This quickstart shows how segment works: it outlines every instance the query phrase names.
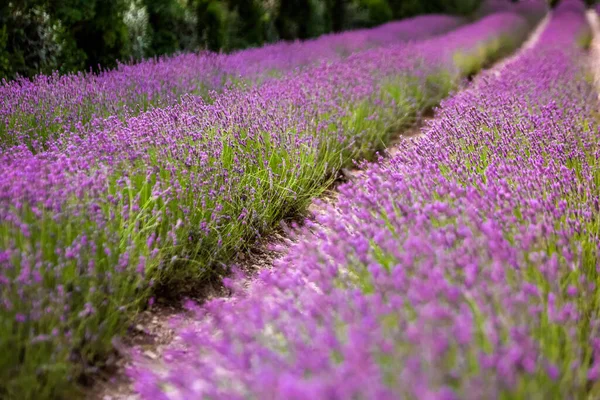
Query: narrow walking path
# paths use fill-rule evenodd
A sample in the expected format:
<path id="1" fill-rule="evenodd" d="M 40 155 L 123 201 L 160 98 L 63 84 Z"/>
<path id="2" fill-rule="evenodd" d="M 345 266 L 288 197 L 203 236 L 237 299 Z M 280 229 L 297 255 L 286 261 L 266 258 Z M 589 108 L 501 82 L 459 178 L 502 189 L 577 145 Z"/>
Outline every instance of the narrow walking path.
<path id="1" fill-rule="evenodd" d="M 164 351 L 176 339 L 171 325 L 173 319 L 184 322 L 191 317 L 182 306 L 164 305 L 157 305 L 141 314 L 132 331 L 132 336 L 127 343 L 116 344 L 123 358 L 115 362 L 115 373 L 105 381 L 97 383 L 87 397 L 94 400 L 132 400 L 138 398 L 123 371 L 132 363 L 129 354 L 133 348 L 137 348 L 148 362 L 160 368 L 160 361 Z M 241 255 L 234 263 L 247 273 L 273 267 L 274 261 L 283 256 L 292 243 L 300 239 L 295 237 L 293 228 L 284 226 L 281 233 L 272 235 L 256 245 L 252 253 Z M 483 80 L 500 76 L 503 70 L 536 44 L 549 21 L 549 16 L 546 16 L 537 26 L 519 50 L 512 55 L 496 63 L 476 76 L 465 90 L 475 87 Z M 413 126 L 399 133 L 397 141 L 386 150 L 386 157 L 394 156 L 401 141 L 409 140 L 417 144 L 423 137 L 423 128 L 436 117 L 428 117 L 420 120 Z M 316 223 L 316 217 L 324 211 L 323 203 L 335 203 L 337 195 L 335 188 L 325 193 L 324 197 L 314 200 L 308 211 L 312 213 L 311 222 Z M 229 295 L 228 291 L 219 285 L 209 287 L 200 300 Z M 358 168 L 351 171 L 341 171 L 344 179 L 354 179 L 362 173 L 362 169 Z"/>
<path id="2" fill-rule="evenodd" d="M 599 93 L 599 99 L 600 97 L 600 19 L 597 13 L 593 10 L 588 10 L 586 14 L 587 19 L 592 31 L 592 39 L 589 50 L 590 54 L 589 60 L 590 64 L 589 68 L 593 75 L 594 84 L 597 89 Z"/>

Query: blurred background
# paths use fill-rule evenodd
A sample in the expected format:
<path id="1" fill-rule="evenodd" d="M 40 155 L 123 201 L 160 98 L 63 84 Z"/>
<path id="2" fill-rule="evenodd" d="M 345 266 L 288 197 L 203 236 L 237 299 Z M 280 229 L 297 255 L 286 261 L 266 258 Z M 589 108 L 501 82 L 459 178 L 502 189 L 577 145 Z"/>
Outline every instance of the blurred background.
<path id="1" fill-rule="evenodd" d="M 209 50 L 227 52 L 281 40 L 307 39 L 327 33 L 374 26 L 388 21 L 426 13 L 445 13 L 474 16 L 483 9 L 481 0 L 7 0 L 1 0 L 0 5 L 0 78 L 10 79 L 20 75 L 28 77 L 41 73 L 47 74 L 57 71 L 64 73 L 114 67 L 118 61 L 127 62 L 185 51 Z"/>

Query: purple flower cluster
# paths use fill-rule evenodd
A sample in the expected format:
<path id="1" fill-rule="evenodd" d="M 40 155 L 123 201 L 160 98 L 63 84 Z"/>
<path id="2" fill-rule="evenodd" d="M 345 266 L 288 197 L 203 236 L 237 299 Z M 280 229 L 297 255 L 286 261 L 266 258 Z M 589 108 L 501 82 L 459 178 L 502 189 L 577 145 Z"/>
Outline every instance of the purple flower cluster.
<path id="1" fill-rule="evenodd" d="M 273 228 L 284 216 L 304 211 L 311 199 L 323 190 L 339 168 L 357 159 L 370 156 L 388 142 L 395 130 L 411 122 L 416 114 L 438 102 L 472 66 L 492 61 L 524 39 L 529 26 L 521 16 L 506 13 L 494 15 L 443 36 L 411 44 L 385 46 L 360 52 L 335 62 L 323 64 L 244 90 L 225 90 L 208 104 L 198 97 L 187 97 L 176 105 L 150 111 L 124 120 L 118 117 L 80 125 L 78 135 L 61 135 L 44 152 L 34 153 L 24 145 L 15 146 L 0 155 L 0 317 L 0 354 L 0 393 L 24 398 L 59 397 L 67 379 L 93 370 L 98 358 L 111 350 L 111 338 L 122 333 L 127 321 L 145 302 L 158 284 L 173 290 L 181 283 L 194 282 L 223 270 L 220 266 L 257 236 Z"/>
<path id="2" fill-rule="evenodd" d="M 130 372 L 139 393 L 146 399 L 400 399 L 500 399 L 597 398 L 600 394 L 600 327 L 598 274 L 600 270 L 600 132 L 597 119 L 598 95 L 586 77 L 585 56 L 578 39 L 588 29 L 582 9 L 558 9 L 536 45 L 495 75 L 487 76 L 472 88 L 444 102 L 422 138 L 402 141 L 397 156 L 368 166 L 363 177 L 342 187 L 337 205 L 328 207 L 273 270 L 263 271 L 248 285 L 234 279 L 225 282 L 235 293 L 232 298 L 215 299 L 196 309 L 197 321 L 179 329 L 179 340 L 166 355 L 161 365 L 145 366 L 143 362 Z"/>
<path id="3" fill-rule="evenodd" d="M 196 95 L 208 98 L 214 96 L 211 92 L 238 81 L 250 82 L 264 79 L 277 74 L 288 74 L 297 68 L 320 62 L 340 60 L 350 54 L 369 48 L 426 38 L 450 31 L 464 22 L 459 18 L 440 15 L 430 15 L 391 23 L 372 29 L 335 34 L 304 42 L 284 42 L 260 48 L 241 51 L 230 55 L 210 53 L 184 54 L 166 58 L 148 60 L 134 65 L 121 64 L 116 70 L 103 72 L 98 75 L 90 74 L 39 76 L 32 80 L 20 79 L 0 86 L 0 148 L 26 143 L 34 149 L 45 149 L 46 142 L 62 135 L 80 132 L 86 124 L 112 116 L 127 118 L 154 107 L 162 107 L 176 104 L 183 95 Z"/>

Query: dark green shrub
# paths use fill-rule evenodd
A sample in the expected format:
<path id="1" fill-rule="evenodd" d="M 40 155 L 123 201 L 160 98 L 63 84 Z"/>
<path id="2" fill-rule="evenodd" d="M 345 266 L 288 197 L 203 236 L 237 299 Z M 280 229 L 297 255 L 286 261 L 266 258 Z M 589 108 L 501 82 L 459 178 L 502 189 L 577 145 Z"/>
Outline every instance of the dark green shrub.
<path id="1" fill-rule="evenodd" d="M 227 47 L 227 9 L 222 2 L 215 0 L 199 0 L 197 7 L 197 35 L 200 45 L 210 50 L 218 51 Z"/>

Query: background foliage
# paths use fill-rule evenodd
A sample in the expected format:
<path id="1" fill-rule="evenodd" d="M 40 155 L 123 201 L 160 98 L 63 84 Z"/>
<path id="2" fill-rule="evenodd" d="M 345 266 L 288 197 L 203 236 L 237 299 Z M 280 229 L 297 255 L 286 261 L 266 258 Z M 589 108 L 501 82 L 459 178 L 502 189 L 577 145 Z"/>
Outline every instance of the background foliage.
<path id="1" fill-rule="evenodd" d="M 370 26 L 419 14 L 439 12 L 468 15 L 476 10 L 482 0 L 197 0 L 11 0 L 0 2 L 0 78 L 13 78 L 18 75 L 29 77 L 39 73 L 66 72 L 114 67 L 119 60 L 123 62 L 144 58 L 202 49 L 224 51 L 255 46 L 279 40 L 308 39 L 325 33 Z"/>

